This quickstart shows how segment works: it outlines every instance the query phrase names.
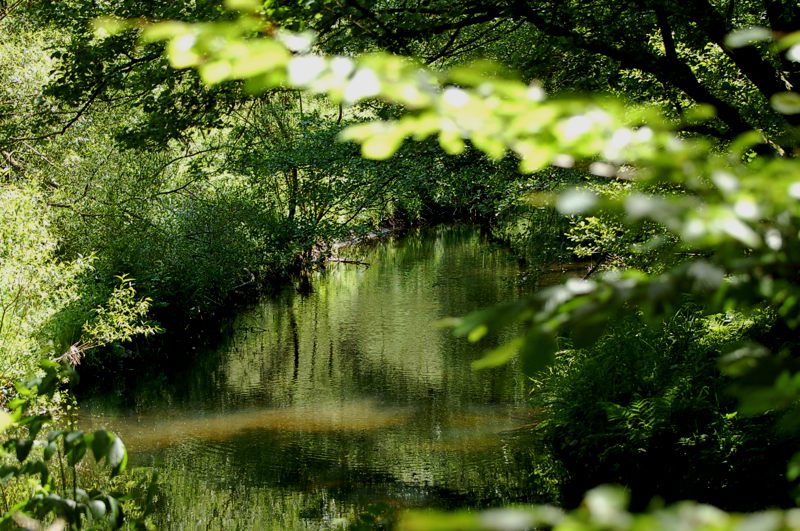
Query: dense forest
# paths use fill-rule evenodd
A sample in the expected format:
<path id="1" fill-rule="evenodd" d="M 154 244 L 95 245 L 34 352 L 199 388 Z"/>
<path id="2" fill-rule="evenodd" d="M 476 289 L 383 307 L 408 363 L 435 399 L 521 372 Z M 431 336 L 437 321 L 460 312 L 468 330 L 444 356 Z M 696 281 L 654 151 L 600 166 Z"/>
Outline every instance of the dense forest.
<path id="1" fill-rule="evenodd" d="M 238 310 L 289 285 L 307 295 L 338 247 L 432 224 L 474 224 L 490 242 L 509 250 L 520 265 L 519 296 L 447 321 L 452 341 L 487 345 L 472 367 L 481 374 L 515 362 L 521 367 L 536 418 L 529 421 L 525 442 L 537 464 L 529 486 L 538 493 L 512 502 L 544 501 L 550 504 L 480 513 L 393 512 L 382 520 L 359 514 L 343 524 L 353 528 L 482 529 L 509 518 L 507 529 L 731 528 L 744 522 L 761 529 L 796 528 L 800 471 L 796 326 L 800 325 L 800 164 L 800 10 L 792 0 L 623 0 L 615 2 L 538 1 L 232 0 L 160 1 L 0 0 L 0 427 L 5 437 L 0 456 L 0 525 L 153 528 L 159 479 L 127 468 L 124 441 L 110 431 L 76 431 L 74 392 L 65 384 L 81 375 L 81 389 L 124 387 L 131 376 L 195 364 L 194 350 L 175 346 L 204 343 Z M 577 273 L 551 283 L 567 263 Z"/>

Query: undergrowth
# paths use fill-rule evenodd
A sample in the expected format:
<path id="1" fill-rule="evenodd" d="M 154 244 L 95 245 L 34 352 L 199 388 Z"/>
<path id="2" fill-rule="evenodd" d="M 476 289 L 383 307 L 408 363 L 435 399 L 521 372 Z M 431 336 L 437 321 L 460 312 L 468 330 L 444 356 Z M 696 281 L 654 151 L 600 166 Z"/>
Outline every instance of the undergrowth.
<path id="1" fill-rule="evenodd" d="M 577 504 L 586 490 L 603 483 L 615 483 L 631 488 L 634 507 L 643 508 L 656 494 L 669 501 L 692 499 L 740 510 L 790 504 L 784 465 L 793 452 L 794 435 L 777 431 L 770 415 L 744 417 L 737 411 L 729 380 L 720 374 L 718 359 L 720 353 L 753 335 L 769 330 L 774 319 L 769 311 L 758 311 L 748 315 L 704 315 L 688 307 L 661 325 L 644 321 L 641 317 L 630 317 L 618 323 L 591 349 L 564 349 L 558 354 L 559 360 L 535 379 L 533 402 L 544 409 L 544 420 L 538 427 L 541 445 L 555 464 L 548 469 L 553 481 L 561 485 L 562 502 L 569 506 Z"/>

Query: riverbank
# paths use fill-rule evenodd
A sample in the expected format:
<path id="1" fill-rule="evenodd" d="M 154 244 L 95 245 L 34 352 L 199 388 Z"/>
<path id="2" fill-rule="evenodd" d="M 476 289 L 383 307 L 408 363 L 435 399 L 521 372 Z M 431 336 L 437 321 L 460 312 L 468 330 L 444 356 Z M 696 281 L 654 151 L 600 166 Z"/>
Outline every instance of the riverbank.
<path id="1" fill-rule="evenodd" d="M 164 332 L 156 336 L 134 338 L 131 342 L 108 349 L 84 360 L 78 368 L 81 378 L 74 391 L 80 396 L 103 390 L 129 386 L 128 382 L 140 377 L 143 370 L 155 377 L 163 371 L 169 372 L 193 362 L 196 354 L 217 344 L 227 335 L 237 315 L 257 305 L 263 300 L 272 298 L 288 290 L 307 296 L 313 291 L 313 282 L 340 259 L 337 253 L 404 235 L 414 225 L 404 222 L 387 222 L 379 229 L 372 230 L 329 244 L 316 244 L 311 252 L 298 253 L 292 261 L 293 269 L 257 275 L 248 272 L 250 279 L 237 285 L 223 297 L 208 302 L 201 313 L 175 308 L 174 302 L 154 303 L 151 318 L 161 326 Z"/>

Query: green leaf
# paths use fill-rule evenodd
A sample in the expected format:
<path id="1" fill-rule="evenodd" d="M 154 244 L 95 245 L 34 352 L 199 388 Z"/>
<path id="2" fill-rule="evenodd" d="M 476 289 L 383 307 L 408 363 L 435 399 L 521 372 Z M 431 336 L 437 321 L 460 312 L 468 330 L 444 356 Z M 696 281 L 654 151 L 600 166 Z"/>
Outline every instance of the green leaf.
<path id="1" fill-rule="evenodd" d="M 555 152 L 553 146 L 538 142 L 526 141 L 521 141 L 514 144 L 513 149 L 521 158 L 519 168 L 521 173 L 533 173 L 545 167 L 552 162 Z"/>
<path id="2" fill-rule="evenodd" d="M 17 460 L 20 462 L 24 461 L 28 456 L 32 448 L 33 443 L 33 439 L 17 439 L 15 446 Z"/>
<path id="3" fill-rule="evenodd" d="M 725 45 L 729 48 L 739 48 L 750 45 L 757 42 L 771 41 L 773 37 L 772 32 L 768 29 L 764 27 L 753 26 L 751 27 L 738 29 L 728 34 L 725 38 Z"/>
<path id="4" fill-rule="evenodd" d="M 74 466 L 82 459 L 86 452 L 87 448 L 83 431 L 73 431 L 65 434 L 63 441 L 64 451 L 69 465 Z"/>
<path id="5" fill-rule="evenodd" d="M 225 0 L 224 4 L 226 9 L 233 10 L 237 10 L 243 12 L 256 12 L 262 7 L 262 3 L 257 0 Z"/>
<path id="6" fill-rule="evenodd" d="M 749 343 L 726 354 L 719 359 L 719 364 L 723 373 L 732 376 L 741 376 L 756 368 L 760 361 L 768 357 L 769 351 L 764 346 L 754 343 Z"/>
<path id="7" fill-rule="evenodd" d="M 629 528 L 632 518 L 630 514 L 626 511 L 629 501 L 630 496 L 623 488 L 616 486 L 602 485 L 587 492 L 584 501 L 585 506 L 598 526 L 623 529 Z"/>
<path id="8" fill-rule="evenodd" d="M 46 422 L 50 419 L 49 415 L 38 415 L 28 424 L 29 436 L 31 439 L 35 439 L 41 429 Z"/>
<path id="9" fill-rule="evenodd" d="M 168 21 L 151 24 L 146 26 L 142 34 L 142 40 L 146 42 L 153 42 L 162 41 L 174 38 L 180 35 L 187 34 L 189 31 L 189 25 L 181 22 L 173 21 Z"/>
<path id="10" fill-rule="evenodd" d="M 794 481 L 800 478 L 800 453 L 795 453 L 792 457 L 788 465 L 787 470 L 787 479 L 790 481 Z"/>
<path id="11" fill-rule="evenodd" d="M 524 343 L 520 350 L 520 354 L 522 361 L 522 369 L 525 374 L 529 376 L 533 376 L 540 371 L 553 363 L 557 349 L 557 342 L 554 334 L 544 331 L 539 328 L 534 328 L 525 336 Z"/>
<path id="12" fill-rule="evenodd" d="M 479 326 L 485 326 L 485 323 L 491 319 L 497 312 L 496 308 L 488 308 L 475 311 L 455 321 L 456 325 L 452 333 L 457 337 L 462 337 L 468 335 L 473 330 Z"/>
<path id="13" fill-rule="evenodd" d="M 14 424 L 14 420 L 10 414 L 4 411 L 0 411 L 0 433 L 4 432 L 7 429 Z"/>
<path id="14" fill-rule="evenodd" d="M 714 106 L 706 104 L 699 104 L 693 106 L 684 112 L 683 119 L 689 123 L 695 123 L 708 121 L 716 117 L 717 113 L 716 109 Z"/>
<path id="15" fill-rule="evenodd" d="M 106 501 L 107 501 L 109 510 L 108 515 L 108 520 L 115 524 L 117 527 L 121 527 L 124 521 L 124 517 L 122 509 L 118 501 L 115 497 L 111 496 L 106 496 Z"/>
<path id="16" fill-rule="evenodd" d="M 72 448 L 67 454 L 67 461 L 70 466 L 74 466 L 79 462 L 80 462 L 86 453 L 87 447 L 82 439 L 79 443 L 75 444 Z"/>
<path id="17" fill-rule="evenodd" d="M 786 56 L 788 60 L 795 62 L 800 62 L 800 44 L 798 44 L 793 46 L 787 51 Z"/>
<path id="18" fill-rule="evenodd" d="M 439 133 L 439 142 L 443 150 L 450 155 L 456 155 L 462 153 L 465 148 L 465 143 L 459 132 L 455 131 L 444 131 L 444 130 Z"/>
<path id="19" fill-rule="evenodd" d="M 96 39 L 103 39 L 118 34 L 135 26 L 135 21 L 127 20 L 116 17 L 99 17 L 92 22 L 93 32 Z"/>
<path id="20" fill-rule="evenodd" d="M 482 357 L 471 364 L 473 369 L 477 370 L 497 367 L 505 364 L 513 358 L 519 351 L 524 342 L 524 338 L 519 337 L 500 346 L 488 352 Z"/>
<path id="21" fill-rule="evenodd" d="M 582 189 L 575 189 L 566 192 L 559 195 L 557 199 L 556 207 L 562 214 L 573 215 L 585 213 L 593 209 L 597 204 L 599 200 L 596 194 L 590 191 Z"/>
<path id="22" fill-rule="evenodd" d="M 455 67 L 446 73 L 449 80 L 458 85 L 465 86 L 477 86 L 486 83 L 487 79 L 496 78 L 508 78 L 512 77 L 507 67 L 491 61 L 483 60 L 477 60 L 464 65 Z"/>
<path id="23" fill-rule="evenodd" d="M 800 94 L 793 92 L 785 92 L 773 95 L 771 99 L 771 104 L 774 109 L 782 114 L 796 114 L 800 113 Z"/>
<path id="24" fill-rule="evenodd" d="M 4 465 L 0 467 L 0 482 L 5 482 L 17 476 L 19 472 L 19 467 L 12 465 Z"/>
<path id="25" fill-rule="evenodd" d="M 65 451 L 69 451 L 75 446 L 80 443 L 83 443 L 83 437 L 84 433 L 81 431 L 72 431 L 64 434 L 64 447 Z"/>
<path id="26" fill-rule="evenodd" d="M 127 452 L 124 443 L 119 437 L 115 435 L 112 443 L 107 453 L 108 462 L 112 467 L 112 476 L 115 476 L 125 470 L 127 463 Z"/>
<path id="27" fill-rule="evenodd" d="M 57 449 L 57 444 L 53 441 L 47 443 L 44 448 L 43 457 L 45 461 L 49 461 L 55 453 Z"/>
<path id="28" fill-rule="evenodd" d="M 377 133 L 366 139 L 362 145 L 361 151 L 365 158 L 376 160 L 384 160 L 389 158 L 398 150 L 404 139 L 404 135 L 396 131 L 388 131 L 381 133 Z"/>
<path id="29" fill-rule="evenodd" d="M 481 324 L 471 330 L 467 337 L 468 341 L 472 343 L 478 342 L 481 339 L 489 332 L 489 328 L 485 324 Z"/>
<path id="30" fill-rule="evenodd" d="M 100 500 L 95 499 L 88 501 L 87 505 L 91 514 L 94 519 L 102 519 L 106 516 L 107 512 L 107 508 L 105 503 Z"/>
<path id="31" fill-rule="evenodd" d="M 113 442 L 114 435 L 105 430 L 99 430 L 95 432 L 91 445 L 92 452 L 94 457 L 97 462 L 101 462 L 101 459 L 106 458 Z"/>
<path id="32" fill-rule="evenodd" d="M 38 474 L 40 477 L 40 484 L 42 487 L 46 486 L 49 480 L 49 470 L 46 464 L 41 461 L 38 460 L 34 461 L 29 461 L 22 466 L 19 474 L 30 475 Z"/>
<path id="33" fill-rule="evenodd" d="M 598 315 L 590 319 L 586 319 L 582 320 L 575 325 L 572 330 L 574 342 L 576 347 L 581 348 L 589 347 L 595 343 L 598 338 L 608 329 L 608 322 L 610 319 L 610 314 L 600 312 Z"/>

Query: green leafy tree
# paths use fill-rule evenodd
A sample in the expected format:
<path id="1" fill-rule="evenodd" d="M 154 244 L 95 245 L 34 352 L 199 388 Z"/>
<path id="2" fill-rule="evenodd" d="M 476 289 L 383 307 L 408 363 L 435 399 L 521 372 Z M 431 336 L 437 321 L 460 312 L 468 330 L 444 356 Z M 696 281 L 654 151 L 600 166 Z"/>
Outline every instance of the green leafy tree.
<path id="1" fill-rule="evenodd" d="M 258 21 L 255 16 L 229 27 L 224 40 L 211 42 L 220 35 L 218 26 L 167 23 L 146 28 L 144 38 L 169 39 L 168 52 L 175 67 L 196 67 L 208 83 L 244 78 L 261 90 L 281 84 L 325 94 L 337 101 L 353 103 L 374 96 L 406 107 L 409 112 L 397 118 L 350 127 L 341 137 L 359 142 L 364 156 L 380 159 L 390 157 L 407 137 L 421 140 L 435 135 L 446 153 L 464 153 L 468 142 L 497 160 L 511 150 L 519 159 L 522 172 L 533 172 L 551 164 L 570 166 L 585 159 L 589 172 L 605 178 L 613 177 L 631 183 L 624 193 L 603 196 L 587 188 L 575 188 L 553 198 L 559 211 L 568 215 L 613 215 L 624 224 L 648 223 L 652 230 L 644 246 L 674 257 L 657 269 L 612 271 L 594 280 L 574 280 L 536 292 L 533 296 L 454 320 L 455 333 L 477 342 L 492 329 L 517 321 L 525 333 L 475 363 L 476 367 L 497 366 L 520 354 L 526 372 L 533 374 L 550 363 L 567 335 L 578 347 L 592 344 L 620 312 L 634 310 L 656 321 L 674 314 L 688 298 L 702 300 L 705 313 L 728 312 L 767 308 L 776 315 L 775 331 L 792 330 L 798 325 L 797 260 L 792 243 L 797 233 L 797 173 L 794 159 L 755 155 L 763 136 L 751 132 L 739 137 L 725 150 L 704 138 L 685 138 L 674 133 L 676 125 L 651 108 L 625 106 L 613 100 L 571 98 L 547 99 L 540 88 L 499 76 L 497 68 L 457 67 L 445 72 L 433 72 L 399 57 L 379 53 L 356 58 L 318 56 L 286 34 L 268 42 L 248 40 Z M 793 370 L 794 343 L 790 332 L 777 334 L 763 344 L 745 343 L 721 358 L 726 371 L 739 377 L 742 412 L 755 413 L 794 404 L 798 393 Z M 793 95 L 775 92 L 771 96 L 773 111 L 790 114 Z M 789 60 L 797 59 L 797 34 L 774 45 Z M 620 419 L 646 419 L 647 402 L 641 402 L 640 412 L 616 410 Z M 748 45 L 752 29 L 728 37 L 727 46 Z M 722 108 L 719 114 L 733 131 L 738 130 Z M 175 43 L 193 41 L 192 48 L 179 48 Z M 790 152 L 795 146 L 790 142 L 783 145 Z"/>

